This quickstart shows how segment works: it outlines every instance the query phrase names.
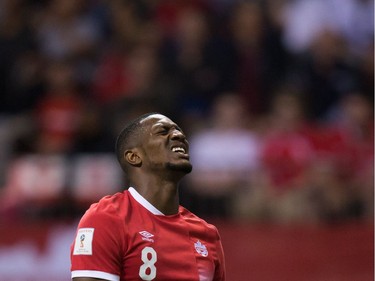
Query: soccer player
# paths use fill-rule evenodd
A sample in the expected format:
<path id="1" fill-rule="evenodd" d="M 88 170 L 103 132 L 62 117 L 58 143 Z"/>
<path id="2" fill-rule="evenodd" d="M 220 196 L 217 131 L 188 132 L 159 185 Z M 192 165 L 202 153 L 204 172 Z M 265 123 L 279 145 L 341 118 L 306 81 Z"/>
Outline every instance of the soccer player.
<path id="1" fill-rule="evenodd" d="M 225 280 L 225 268 L 223 251 L 219 234 L 216 227 L 206 222 L 179 205 L 178 184 L 183 176 L 191 172 L 192 166 L 189 160 L 188 143 L 184 134 L 177 124 L 167 117 L 158 113 L 149 113 L 136 119 L 123 129 L 116 142 L 116 153 L 121 166 L 127 177 L 130 186 L 127 190 L 103 198 L 88 209 L 79 222 L 75 240 L 71 247 L 71 272 L 73 281 L 108 280 L 114 281 L 137 280 L 194 280 L 198 281 Z"/>

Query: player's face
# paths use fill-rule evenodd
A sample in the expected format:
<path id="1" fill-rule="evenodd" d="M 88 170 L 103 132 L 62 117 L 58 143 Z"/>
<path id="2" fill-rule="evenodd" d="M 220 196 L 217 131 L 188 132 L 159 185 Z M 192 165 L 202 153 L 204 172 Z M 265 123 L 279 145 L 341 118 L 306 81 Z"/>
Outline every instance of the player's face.
<path id="1" fill-rule="evenodd" d="M 179 127 L 170 119 L 163 115 L 156 114 L 148 117 L 142 121 L 145 126 L 142 143 L 143 159 L 142 158 L 143 164 L 152 169 L 164 169 L 178 171 L 185 173 L 191 172 L 192 166 L 189 160 L 189 156 L 188 152 L 189 148 L 188 142 L 185 135 Z"/>

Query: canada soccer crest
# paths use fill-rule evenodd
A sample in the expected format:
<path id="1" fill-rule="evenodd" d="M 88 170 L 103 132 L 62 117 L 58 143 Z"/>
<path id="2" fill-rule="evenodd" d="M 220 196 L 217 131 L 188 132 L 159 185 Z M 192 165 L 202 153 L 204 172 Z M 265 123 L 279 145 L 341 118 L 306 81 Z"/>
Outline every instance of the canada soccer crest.
<path id="1" fill-rule="evenodd" d="M 195 248 L 197 252 L 198 253 L 204 257 L 207 257 L 208 255 L 208 251 L 205 245 L 203 244 L 198 240 L 196 243 L 194 243 Z"/>

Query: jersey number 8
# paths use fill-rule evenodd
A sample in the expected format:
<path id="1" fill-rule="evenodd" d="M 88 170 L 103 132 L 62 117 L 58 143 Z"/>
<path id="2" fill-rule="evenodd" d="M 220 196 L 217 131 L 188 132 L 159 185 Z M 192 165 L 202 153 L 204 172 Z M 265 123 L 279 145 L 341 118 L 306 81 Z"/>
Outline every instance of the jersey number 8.
<path id="1" fill-rule="evenodd" d="M 139 272 L 139 276 L 140 276 L 142 280 L 153 280 L 156 276 L 156 269 L 155 264 L 157 260 L 157 254 L 155 250 L 151 247 L 146 247 L 142 250 L 141 259 L 143 263 L 140 267 Z"/>

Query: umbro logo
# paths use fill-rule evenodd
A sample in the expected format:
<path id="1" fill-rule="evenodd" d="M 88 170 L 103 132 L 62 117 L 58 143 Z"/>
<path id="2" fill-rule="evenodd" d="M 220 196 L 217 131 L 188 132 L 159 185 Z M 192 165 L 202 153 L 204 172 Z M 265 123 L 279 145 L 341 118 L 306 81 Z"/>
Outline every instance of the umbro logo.
<path id="1" fill-rule="evenodd" d="M 155 236 L 154 235 L 146 231 L 140 231 L 139 233 L 142 237 L 143 240 L 151 242 L 153 242 L 155 241 L 151 238 Z"/>

